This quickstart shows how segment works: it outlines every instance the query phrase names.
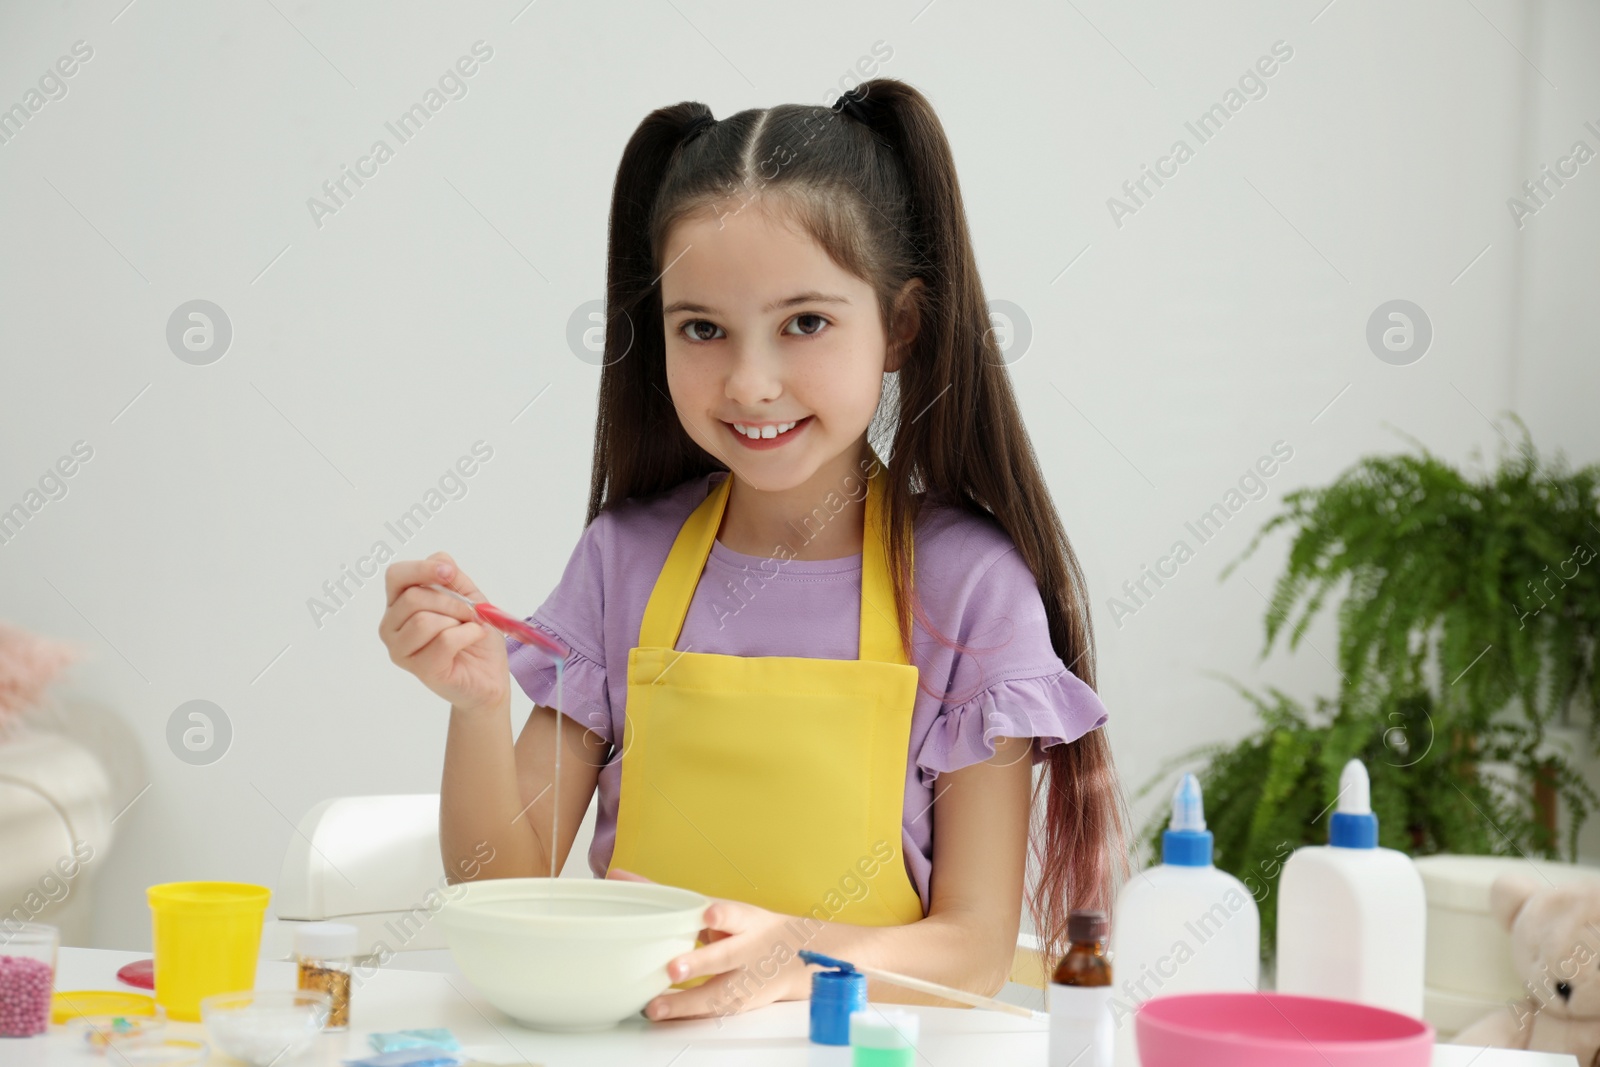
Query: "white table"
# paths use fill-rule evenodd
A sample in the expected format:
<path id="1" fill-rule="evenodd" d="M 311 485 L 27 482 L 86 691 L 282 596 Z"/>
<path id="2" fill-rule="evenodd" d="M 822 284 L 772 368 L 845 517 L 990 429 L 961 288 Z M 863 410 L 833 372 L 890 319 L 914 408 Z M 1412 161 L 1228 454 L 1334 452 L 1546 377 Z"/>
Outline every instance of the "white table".
<path id="1" fill-rule="evenodd" d="M 491 1061 L 591 1067 L 700 1067 L 704 1065 L 790 1065 L 794 1067 L 850 1067 L 850 1049 L 812 1045 L 808 1039 L 808 1002 L 783 1002 L 718 1020 L 680 1020 L 654 1024 L 637 1016 L 608 1031 L 579 1035 L 554 1035 L 521 1028 L 490 1006 L 460 974 L 401 970 L 390 965 L 360 984 L 352 993 L 351 1028 L 347 1033 L 322 1035 L 310 1051 L 287 1067 L 337 1067 L 341 1058 L 369 1054 L 368 1032 L 430 1027 L 449 1027 L 470 1053 Z M 1044 1025 L 993 1011 L 899 1005 L 921 1015 L 918 1067 L 953 1067 L 970 1064 L 1046 1064 L 1048 1037 Z M 0 1039 L 0 1064 L 10 1067 L 109 1067 L 111 1063 L 72 1044 L 65 1026 L 52 1026 L 49 1034 L 27 1039 Z M 116 969 L 147 954 L 71 947 L 60 949 L 56 989 L 129 989 L 115 978 Z M 1574 1057 L 1439 1045 L 1432 1063 L 1439 1067 L 1577 1067 Z M 261 961 L 256 988 L 294 988 L 294 965 L 281 961 Z M 205 1037 L 200 1023 L 170 1023 L 174 1035 Z M 235 1062 L 214 1052 L 211 1062 L 224 1066 Z"/>

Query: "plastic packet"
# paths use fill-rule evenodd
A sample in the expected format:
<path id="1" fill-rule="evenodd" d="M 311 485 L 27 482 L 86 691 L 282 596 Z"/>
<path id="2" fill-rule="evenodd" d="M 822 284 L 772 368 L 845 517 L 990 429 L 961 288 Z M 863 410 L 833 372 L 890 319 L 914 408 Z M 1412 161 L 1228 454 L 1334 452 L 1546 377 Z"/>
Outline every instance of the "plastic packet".
<path id="1" fill-rule="evenodd" d="M 462 1052 L 443 1049 L 436 1046 L 415 1046 L 377 1054 L 373 1056 L 343 1059 L 341 1063 L 346 1067 L 463 1067 L 471 1058 Z"/>
<path id="2" fill-rule="evenodd" d="M 373 1033 L 368 1036 L 369 1043 L 376 1052 L 386 1052 L 415 1047 L 433 1047 L 451 1050 L 460 1050 L 459 1043 L 450 1030 L 443 1028 L 412 1029 L 386 1033 Z"/>

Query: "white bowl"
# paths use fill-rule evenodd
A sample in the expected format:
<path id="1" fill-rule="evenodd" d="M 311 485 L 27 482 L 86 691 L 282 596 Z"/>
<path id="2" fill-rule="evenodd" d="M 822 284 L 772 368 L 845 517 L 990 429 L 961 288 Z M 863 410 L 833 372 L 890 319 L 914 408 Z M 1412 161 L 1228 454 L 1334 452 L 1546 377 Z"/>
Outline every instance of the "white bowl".
<path id="1" fill-rule="evenodd" d="M 689 890 L 657 884 L 598 879 L 510 878 L 461 883 L 437 913 L 456 964 L 490 1003 L 525 1027 L 564 1032 L 606 1029 L 639 1012 L 649 1000 L 670 987 L 666 963 L 694 947 L 710 899 Z"/>
<path id="2" fill-rule="evenodd" d="M 258 990 L 225 993 L 208 996 L 200 1001 L 201 1016 L 208 1034 L 215 1045 L 229 1056 L 258 1067 L 287 1063 L 308 1049 L 326 1022 L 330 1012 L 331 1000 L 327 993 L 315 990 Z"/>

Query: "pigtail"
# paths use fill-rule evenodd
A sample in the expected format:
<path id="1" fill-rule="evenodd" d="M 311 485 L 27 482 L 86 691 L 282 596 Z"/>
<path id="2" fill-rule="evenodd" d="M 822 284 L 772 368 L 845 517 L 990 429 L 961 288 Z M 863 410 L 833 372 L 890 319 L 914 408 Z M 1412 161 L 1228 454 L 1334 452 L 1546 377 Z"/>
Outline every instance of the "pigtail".
<path id="1" fill-rule="evenodd" d="M 1094 645 L 1086 582 L 1021 421 L 1010 378 L 992 331 L 949 144 L 936 114 L 922 93 L 895 79 L 877 79 L 864 83 L 841 101 L 843 112 L 869 128 L 903 169 L 911 200 L 905 225 L 914 260 L 913 273 L 925 279 L 916 354 L 899 372 L 899 417 L 890 461 L 889 556 L 903 615 L 914 596 L 903 595 L 911 585 L 902 554 L 911 537 L 920 485 L 955 492 L 957 505 L 992 517 L 1004 528 L 1036 577 L 1049 621 L 1052 645 L 1065 664 L 1092 688 L 1095 684 Z M 1127 815 L 1105 730 L 1099 729 L 1048 750 L 1034 796 L 1035 825 L 1030 836 L 1039 879 L 1030 900 L 1031 915 L 1048 957 L 1065 951 L 1067 913 L 1075 907 L 1110 910 L 1118 883 L 1129 874 Z"/>
<path id="2" fill-rule="evenodd" d="M 616 174 L 609 221 L 604 346 L 587 523 L 593 520 L 607 501 L 609 476 L 624 485 L 672 485 L 712 468 L 692 460 L 703 453 L 683 431 L 669 397 L 664 363 L 651 355 L 663 352 L 664 344 L 658 271 L 650 238 L 652 213 L 665 176 L 680 152 L 717 123 L 708 107 L 699 102 L 685 102 L 652 111 L 640 124 L 626 145 Z"/>
<path id="3" fill-rule="evenodd" d="M 921 366 L 899 376 L 899 422 L 888 464 L 891 488 L 886 525 L 890 533 L 889 566 L 895 582 L 902 634 L 909 640 L 913 597 L 903 594 L 912 587 L 909 546 L 918 503 L 912 492 L 917 485 L 966 486 L 966 471 L 951 466 L 980 446 L 971 412 L 979 405 L 980 382 L 962 370 L 973 357 L 958 350 L 962 322 L 988 321 L 959 189 L 953 181 L 954 161 L 940 123 L 925 98 L 907 83 L 890 79 L 871 80 L 846 93 L 836 106 L 846 115 L 865 126 L 886 150 L 883 155 L 900 169 L 910 194 L 904 217 L 898 221 L 912 249 L 910 270 L 927 284 L 919 304 Z"/>

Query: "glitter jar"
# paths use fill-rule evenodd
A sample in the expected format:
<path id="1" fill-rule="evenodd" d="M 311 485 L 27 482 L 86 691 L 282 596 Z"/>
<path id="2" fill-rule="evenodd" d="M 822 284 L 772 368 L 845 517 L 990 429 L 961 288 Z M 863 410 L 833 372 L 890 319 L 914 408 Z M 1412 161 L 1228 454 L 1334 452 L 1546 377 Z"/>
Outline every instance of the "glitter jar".
<path id="1" fill-rule="evenodd" d="M 298 963 L 298 989 L 315 990 L 328 994 L 331 1004 L 324 1031 L 342 1031 L 348 1029 L 353 965 L 358 946 L 358 931 L 354 925 L 331 922 L 302 923 L 295 931 L 295 952 Z"/>

